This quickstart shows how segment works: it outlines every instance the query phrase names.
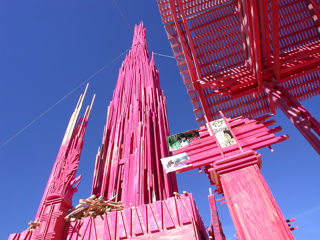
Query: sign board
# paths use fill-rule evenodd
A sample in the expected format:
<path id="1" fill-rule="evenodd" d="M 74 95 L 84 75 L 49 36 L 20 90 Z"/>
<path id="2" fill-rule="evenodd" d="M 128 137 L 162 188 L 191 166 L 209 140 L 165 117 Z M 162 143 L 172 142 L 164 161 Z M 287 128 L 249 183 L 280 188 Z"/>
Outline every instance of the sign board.
<path id="1" fill-rule="evenodd" d="M 200 138 L 199 133 L 197 129 L 195 129 L 181 133 L 169 136 L 167 139 L 169 147 L 169 151 L 175 151 L 186 147 L 190 145 L 190 143 Z"/>
<path id="2" fill-rule="evenodd" d="M 207 127 L 210 135 L 212 136 L 214 134 L 217 139 L 220 146 L 222 148 L 236 144 L 236 142 L 230 130 L 227 126 L 227 125 L 223 119 L 220 119 L 210 122 L 210 125 L 212 129 L 213 133 L 212 134 L 211 130 L 207 123 Z"/>
<path id="3" fill-rule="evenodd" d="M 192 164 L 186 164 L 186 160 L 190 159 L 189 158 L 186 153 L 182 153 L 170 157 L 162 158 L 161 159 L 162 164 L 164 168 L 166 171 L 166 173 L 173 172 L 186 167 L 192 166 Z"/>

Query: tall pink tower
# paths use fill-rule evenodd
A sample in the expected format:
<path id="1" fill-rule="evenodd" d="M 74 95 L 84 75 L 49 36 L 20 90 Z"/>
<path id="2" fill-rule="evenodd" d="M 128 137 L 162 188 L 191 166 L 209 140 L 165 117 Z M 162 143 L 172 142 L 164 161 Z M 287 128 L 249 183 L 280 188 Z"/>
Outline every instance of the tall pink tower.
<path id="1" fill-rule="evenodd" d="M 146 40 L 146 32 L 142 22 L 139 26 L 135 26 L 132 47 L 121 66 L 113 98 L 109 106 L 108 111 L 107 119 L 104 131 L 101 149 L 98 150 L 92 188 L 92 194 L 99 196 L 103 195 L 105 198 L 109 199 L 115 196 L 117 201 L 122 201 L 124 206 L 137 206 L 143 204 L 151 203 L 158 200 L 163 200 L 173 196 L 173 192 L 177 191 L 177 186 L 175 174 L 166 174 L 161 164 L 160 159 L 169 156 L 168 145 L 166 138 L 169 134 L 169 128 L 167 115 L 166 100 L 161 90 L 158 70 L 156 69 L 153 56 L 149 60 L 148 46 Z"/>
<path id="2" fill-rule="evenodd" d="M 80 199 L 79 204 L 72 209 L 71 200 L 80 179 L 75 177 L 83 142 L 84 131 L 91 108 L 87 109 L 85 116 L 73 130 L 75 115 L 72 119 L 72 125 L 67 132 L 67 146 L 64 140 L 35 220 L 30 228 L 23 232 L 11 234 L 8 240 L 74 240 L 85 239 L 96 240 L 109 239 L 113 240 L 120 239 L 208 239 L 208 235 L 192 196 L 188 193 L 180 194 L 173 194 L 178 191 L 175 173 L 166 173 L 162 166 L 160 159 L 170 156 L 168 148 L 167 138 L 169 130 L 165 97 L 161 91 L 158 71 L 155 66 L 153 57 L 149 59 L 148 50 L 144 25 L 140 23 L 135 29 L 132 47 L 121 66 L 113 98 L 109 106 L 106 124 L 103 135 L 102 145 L 97 154 L 93 179 L 92 196 L 87 199 Z M 78 111 L 78 105 L 74 116 Z"/>

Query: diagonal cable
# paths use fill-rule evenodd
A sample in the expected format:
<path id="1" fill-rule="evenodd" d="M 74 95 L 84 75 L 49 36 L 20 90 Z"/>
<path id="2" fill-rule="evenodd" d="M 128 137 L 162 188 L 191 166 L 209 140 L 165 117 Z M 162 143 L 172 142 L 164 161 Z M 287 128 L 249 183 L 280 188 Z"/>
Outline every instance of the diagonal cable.
<path id="1" fill-rule="evenodd" d="M 102 71 L 127 52 L 132 48 L 129 48 L 111 61 L 99 70 L 92 75 L 79 85 L 58 101 L 45 111 L 36 118 L 22 129 L 13 136 L 0 146 L 0 149 L 12 140 L 29 127 L 35 122 L 43 116 L 52 109 L 66 98 L 83 85 Z"/>

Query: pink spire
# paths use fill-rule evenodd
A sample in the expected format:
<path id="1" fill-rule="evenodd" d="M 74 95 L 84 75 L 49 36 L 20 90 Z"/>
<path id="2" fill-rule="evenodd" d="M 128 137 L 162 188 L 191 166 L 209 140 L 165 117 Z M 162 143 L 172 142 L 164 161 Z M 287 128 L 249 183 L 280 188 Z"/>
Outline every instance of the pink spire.
<path id="1" fill-rule="evenodd" d="M 124 206 L 135 206 L 160 200 L 173 196 L 173 192 L 177 191 L 176 178 L 174 174 L 166 174 L 161 165 L 160 158 L 169 156 L 169 153 L 166 138 L 169 134 L 169 128 L 167 114 L 166 101 L 160 87 L 159 74 L 154 64 L 154 58 L 149 62 L 148 49 L 146 39 L 145 27 L 142 22 L 135 27 L 132 47 L 121 66 L 115 90 L 114 89 L 113 99 L 109 106 L 107 120 L 103 137 L 102 145 L 97 154 L 96 163 L 93 181 L 92 193 L 98 195 L 103 195 L 108 198 L 115 196 L 117 201 L 122 201 Z"/>

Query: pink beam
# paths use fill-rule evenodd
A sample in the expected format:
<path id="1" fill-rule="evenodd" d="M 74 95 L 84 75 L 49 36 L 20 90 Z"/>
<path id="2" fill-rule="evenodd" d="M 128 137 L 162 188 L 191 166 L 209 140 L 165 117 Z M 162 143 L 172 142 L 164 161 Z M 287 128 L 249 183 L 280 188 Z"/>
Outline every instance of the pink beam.
<path id="1" fill-rule="evenodd" d="M 263 90 L 262 85 L 262 76 L 261 55 L 261 42 L 260 37 L 259 18 L 258 12 L 257 1 L 255 0 L 251 0 L 249 6 L 247 7 L 248 9 L 247 15 L 248 17 L 248 21 L 251 25 L 251 34 L 253 35 L 251 44 L 253 44 L 252 49 L 253 47 L 253 52 L 254 56 L 253 61 L 253 68 L 255 72 L 256 77 L 257 77 L 259 93 Z M 261 16 L 260 16 L 261 19 L 263 17 Z"/>
<path id="2" fill-rule="evenodd" d="M 226 239 L 224 234 L 223 231 L 219 217 L 217 210 L 215 197 L 212 193 L 210 187 L 210 195 L 208 196 L 209 204 L 210 208 L 211 220 L 210 219 L 213 235 L 213 239 L 216 240 L 224 240 Z"/>
<path id="3" fill-rule="evenodd" d="M 273 47 L 273 53 L 274 63 L 273 70 L 275 78 L 278 82 L 280 79 L 280 59 L 279 57 L 280 53 L 279 34 L 279 4 L 278 0 L 273 0 L 271 1 L 272 25 L 272 33 L 273 39 L 272 38 Z"/>
<path id="4" fill-rule="evenodd" d="M 203 95 L 202 90 L 198 81 L 201 77 L 201 73 L 197 62 L 197 57 L 196 59 L 192 38 L 188 28 L 187 21 L 185 17 L 183 8 L 181 4 L 182 3 L 178 1 L 178 6 L 179 4 L 180 11 L 183 17 L 184 28 L 186 29 L 190 47 L 191 47 L 191 52 L 187 50 L 186 44 L 183 37 L 182 33 L 177 17 L 177 13 L 176 9 L 175 2 L 174 0 L 169 0 L 169 4 L 171 11 L 173 19 L 174 24 L 179 37 L 180 43 L 183 50 L 185 56 L 188 69 L 190 73 L 191 81 L 191 83 L 196 91 L 198 92 L 203 110 L 205 114 L 210 121 L 212 120 L 212 117 L 209 111 L 207 104 Z M 193 58 L 193 62 L 192 60 L 191 58 Z M 195 65 L 196 67 L 193 66 Z"/>
<path id="5" fill-rule="evenodd" d="M 278 206 L 259 169 L 256 165 L 253 165 L 223 174 L 221 176 L 221 180 L 226 201 L 234 223 L 239 239 L 254 240 L 285 239 L 294 239 L 294 238 Z"/>
<path id="6" fill-rule="evenodd" d="M 296 127 L 300 132 L 312 146 L 319 155 L 320 153 L 320 142 L 319 138 L 320 134 L 320 123 L 286 90 L 278 84 L 271 85 L 273 84 L 265 84 L 265 89 L 267 93 L 277 105 L 284 113 Z M 309 129 L 312 128 L 318 136 L 318 137 Z"/>

